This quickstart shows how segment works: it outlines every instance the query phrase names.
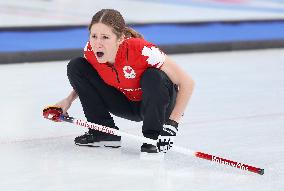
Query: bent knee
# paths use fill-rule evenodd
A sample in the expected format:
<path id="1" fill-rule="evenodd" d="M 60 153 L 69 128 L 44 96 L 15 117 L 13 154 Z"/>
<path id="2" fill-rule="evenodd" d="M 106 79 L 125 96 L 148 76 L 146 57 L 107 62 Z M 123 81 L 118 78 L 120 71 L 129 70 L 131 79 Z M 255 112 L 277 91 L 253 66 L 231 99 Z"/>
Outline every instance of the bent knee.
<path id="1" fill-rule="evenodd" d="M 85 58 L 81 57 L 79 57 L 71 59 L 67 65 L 67 74 L 68 76 L 75 73 L 76 72 L 80 71 L 84 66 L 85 68 L 85 64 L 83 63 L 87 62 Z"/>
<path id="2" fill-rule="evenodd" d="M 161 86 L 161 84 L 162 84 L 169 79 L 167 75 L 161 70 L 156 68 L 149 68 L 142 74 L 141 83 L 141 87 L 151 87 L 153 88 Z"/>

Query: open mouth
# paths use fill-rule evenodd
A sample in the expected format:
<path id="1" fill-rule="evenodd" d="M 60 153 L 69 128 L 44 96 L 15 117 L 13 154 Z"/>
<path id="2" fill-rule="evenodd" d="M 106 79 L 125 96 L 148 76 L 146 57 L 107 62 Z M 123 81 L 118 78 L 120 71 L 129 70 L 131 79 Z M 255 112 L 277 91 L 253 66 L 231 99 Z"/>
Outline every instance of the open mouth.
<path id="1" fill-rule="evenodd" d="M 102 52 L 96 52 L 96 54 L 98 58 L 102 58 L 104 55 L 104 53 Z"/>

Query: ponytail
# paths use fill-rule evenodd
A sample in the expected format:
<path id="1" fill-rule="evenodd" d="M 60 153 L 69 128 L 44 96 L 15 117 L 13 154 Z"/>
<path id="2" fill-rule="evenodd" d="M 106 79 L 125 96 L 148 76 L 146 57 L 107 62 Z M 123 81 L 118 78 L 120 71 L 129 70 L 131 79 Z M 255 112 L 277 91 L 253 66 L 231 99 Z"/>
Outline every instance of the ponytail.
<path id="1" fill-rule="evenodd" d="M 132 37 L 137 38 L 142 38 L 143 40 L 143 36 L 132 28 L 128 27 L 125 27 L 124 34 L 126 38 Z"/>

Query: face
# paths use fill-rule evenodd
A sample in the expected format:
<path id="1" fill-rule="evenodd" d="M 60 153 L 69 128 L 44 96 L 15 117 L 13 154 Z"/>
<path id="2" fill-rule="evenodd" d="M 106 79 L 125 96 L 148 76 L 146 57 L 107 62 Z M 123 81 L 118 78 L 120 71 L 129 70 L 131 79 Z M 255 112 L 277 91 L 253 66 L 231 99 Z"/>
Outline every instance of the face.
<path id="1" fill-rule="evenodd" d="M 114 63 L 117 51 L 119 46 L 122 42 L 123 41 L 123 37 L 118 38 L 112 31 L 112 28 L 102 23 L 95 23 L 97 24 L 93 24 L 90 30 L 90 43 L 97 59 L 99 63 L 104 63 L 108 62 L 110 63 Z"/>

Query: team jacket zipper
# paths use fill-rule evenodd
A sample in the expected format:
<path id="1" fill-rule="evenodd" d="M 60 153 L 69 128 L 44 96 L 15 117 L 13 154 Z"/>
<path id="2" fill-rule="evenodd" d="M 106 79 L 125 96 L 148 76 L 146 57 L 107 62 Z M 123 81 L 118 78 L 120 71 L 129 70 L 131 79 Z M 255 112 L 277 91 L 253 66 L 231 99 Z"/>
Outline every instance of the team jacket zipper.
<path id="1" fill-rule="evenodd" d="M 114 63 L 113 65 L 111 64 L 106 63 L 106 65 L 112 69 L 112 73 L 114 71 L 116 75 L 116 78 L 118 82 L 119 84 L 120 82 L 117 69 L 114 67 Z M 128 65 L 128 49 L 127 47 L 126 54 L 126 62 Z"/>
<path id="2" fill-rule="evenodd" d="M 106 64 L 107 66 L 111 68 L 112 72 L 115 72 L 117 81 L 118 81 L 119 84 L 120 82 L 117 69 L 113 66 L 115 65 L 110 64 Z"/>

